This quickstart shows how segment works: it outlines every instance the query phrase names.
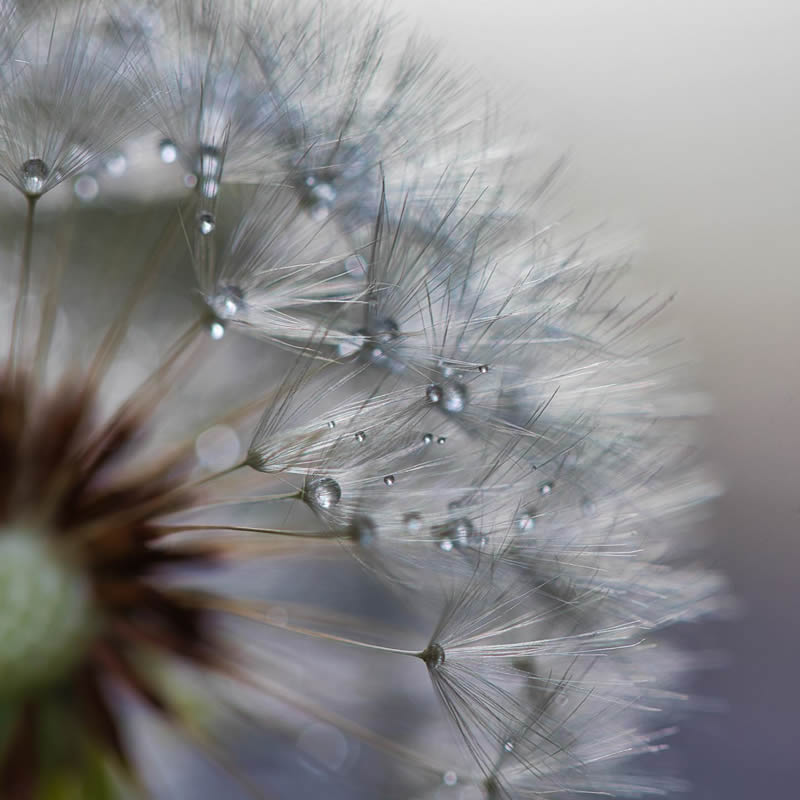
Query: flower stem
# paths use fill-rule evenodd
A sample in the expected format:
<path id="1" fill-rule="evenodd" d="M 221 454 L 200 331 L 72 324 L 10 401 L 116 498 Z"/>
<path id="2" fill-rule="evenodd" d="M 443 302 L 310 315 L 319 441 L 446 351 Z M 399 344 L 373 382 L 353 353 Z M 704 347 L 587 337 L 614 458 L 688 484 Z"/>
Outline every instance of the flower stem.
<path id="1" fill-rule="evenodd" d="M 27 208 L 20 262 L 18 287 L 13 319 L 9 357 L 12 374 L 18 356 L 23 344 L 25 319 L 30 280 L 32 252 L 32 242 L 34 226 L 34 216 L 38 196 L 27 196 Z"/>

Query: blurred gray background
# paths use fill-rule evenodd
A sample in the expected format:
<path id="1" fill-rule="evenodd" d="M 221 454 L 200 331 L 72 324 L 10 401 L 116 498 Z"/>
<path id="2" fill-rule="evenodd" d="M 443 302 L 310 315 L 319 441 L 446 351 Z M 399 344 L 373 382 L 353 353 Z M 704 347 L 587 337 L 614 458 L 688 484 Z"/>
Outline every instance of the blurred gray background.
<path id="1" fill-rule="evenodd" d="M 692 800 L 732 800 L 797 797 L 800 779 L 797 724 L 800 719 L 800 569 L 800 422 L 800 238 L 797 225 L 800 159 L 800 4 L 791 0 L 505 0 L 406 0 L 393 6 L 444 43 L 446 59 L 463 65 L 491 90 L 514 122 L 527 124 L 532 145 L 549 154 L 568 153 L 569 165 L 556 202 L 579 224 L 605 223 L 637 244 L 636 269 L 647 286 L 678 292 L 669 312 L 699 363 L 698 379 L 713 398 L 714 412 L 705 423 L 711 457 L 727 488 L 711 525 L 714 544 L 710 557 L 729 577 L 743 607 L 738 620 L 693 628 L 688 635 L 698 649 L 724 651 L 728 666 L 699 675 L 694 691 L 726 701 L 728 712 L 700 714 L 686 725 L 672 752 L 693 782 Z"/>

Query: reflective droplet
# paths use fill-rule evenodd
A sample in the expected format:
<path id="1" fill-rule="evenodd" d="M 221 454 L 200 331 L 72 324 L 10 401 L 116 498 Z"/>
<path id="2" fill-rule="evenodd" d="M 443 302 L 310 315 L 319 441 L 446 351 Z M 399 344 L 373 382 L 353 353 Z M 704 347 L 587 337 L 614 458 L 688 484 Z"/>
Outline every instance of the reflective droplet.
<path id="1" fill-rule="evenodd" d="M 31 196 L 40 196 L 44 190 L 47 178 L 51 170 L 41 158 L 32 158 L 24 162 L 21 169 L 22 187 L 24 192 Z"/>
<path id="2" fill-rule="evenodd" d="M 393 475 L 386 475 L 383 480 L 386 486 L 390 486 L 394 485 L 395 481 L 395 476 Z"/>
<path id="3" fill-rule="evenodd" d="M 444 664 L 446 659 L 444 649 L 439 643 L 431 642 L 420 655 L 420 657 L 430 669 L 441 667 Z"/>
<path id="4" fill-rule="evenodd" d="M 73 190 L 76 196 L 83 202 L 89 202 L 95 199 L 99 193 L 99 185 L 96 179 L 90 175 L 81 175 L 76 178 L 73 186 Z"/>
<path id="5" fill-rule="evenodd" d="M 303 191 L 305 203 L 313 220 L 322 222 L 330 215 L 337 196 L 336 188 L 330 183 L 319 179 L 312 175 L 308 175 L 303 182 Z"/>
<path id="6" fill-rule="evenodd" d="M 326 424 L 327 428 L 333 430 L 336 426 L 336 422 L 333 420 L 329 420 Z"/>
<path id="7" fill-rule="evenodd" d="M 443 774 L 443 783 L 447 786 L 451 787 L 457 785 L 458 779 L 456 772 L 451 770 L 449 770 Z"/>
<path id="8" fill-rule="evenodd" d="M 536 512 L 534 508 L 530 510 L 522 510 L 517 516 L 515 520 L 515 527 L 520 531 L 526 532 L 532 530 L 535 526 L 535 516 Z"/>
<path id="9" fill-rule="evenodd" d="M 399 327 L 390 317 L 373 322 L 368 328 L 359 329 L 352 334 L 352 345 L 358 345 L 358 352 L 359 360 L 365 363 L 370 363 L 394 371 L 402 371 L 404 364 L 392 356 L 392 346 L 400 337 Z M 342 348 L 340 344 L 339 349 L 342 355 Z"/>
<path id="10" fill-rule="evenodd" d="M 209 211 L 203 211 L 198 214 L 198 226 L 202 235 L 209 235 L 214 231 L 216 226 L 215 217 L 213 213 Z"/>
<path id="11" fill-rule="evenodd" d="M 174 163 L 178 157 L 178 151 L 176 145 L 169 139 L 163 139 L 159 144 L 159 152 L 162 162 L 168 164 Z"/>
<path id="12" fill-rule="evenodd" d="M 365 338 L 361 332 L 356 332 L 342 339 L 337 346 L 337 352 L 340 357 L 348 357 L 360 352 L 364 346 Z"/>
<path id="13" fill-rule="evenodd" d="M 432 433 L 427 433 L 423 435 L 422 439 L 424 444 L 430 444 L 432 443 L 434 438 Z"/>
<path id="14" fill-rule="evenodd" d="M 219 319 L 224 320 L 233 319 L 241 310 L 245 306 L 243 290 L 236 286 L 228 286 L 224 285 L 219 287 L 219 293 L 209 300 L 209 305 Z"/>
<path id="15" fill-rule="evenodd" d="M 509 752 L 507 753 L 513 752 L 514 748 L 514 744 L 512 741 L 508 740 L 509 741 L 504 742 L 503 747 L 504 751 Z"/>
<path id="16" fill-rule="evenodd" d="M 478 371 L 482 374 L 486 374 L 488 373 L 490 368 L 488 364 L 484 364 L 484 365 L 479 366 Z"/>
<path id="17" fill-rule="evenodd" d="M 422 529 L 423 525 L 422 516 L 418 513 L 410 513 L 404 516 L 404 523 L 407 533 L 417 533 Z"/>
<path id="18" fill-rule="evenodd" d="M 211 324 L 210 329 L 210 335 L 213 340 L 219 340 L 223 338 L 225 333 L 225 327 L 220 321 L 216 321 Z"/>
<path id="19" fill-rule="evenodd" d="M 365 432 L 363 431 L 359 431 L 355 434 L 355 438 L 359 443 L 363 443 L 366 439 L 367 437 Z"/>
<path id="20" fill-rule="evenodd" d="M 441 387 L 435 384 L 429 386 L 426 391 L 426 398 L 430 403 L 437 404 L 441 401 L 442 393 Z"/>
<path id="21" fill-rule="evenodd" d="M 554 488 L 554 484 L 551 480 L 543 483 L 539 487 L 539 491 L 542 496 L 546 496 L 552 493 Z"/>
<path id="22" fill-rule="evenodd" d="M 306 485 L 304 492 L 304 498 L 310 505 L 325 509 L 330 509 L 339 503 L 342 495 L 340 485 L 333 479 L 329 477 L 317 477 L 309 481 Z"/>
<path id="23" fill-rule="evenodd" d="M 446 437 L 440 435 L 437 439 L 437 444 L 440 445 L 444 445 L 447 441 Z"/>
<path id="24" fill-rule="evenodd" d="M 467 405 L 468 397 L 468 391 L 466 386 L 459 382 L 441 384 L 434 384 L 428 387 L 426 391 L 426 399 L 431 403 L 438 406 L 447 413 L 452 414 L 456 414 L 462 412 Z"/>
<path id="25" fill-rule="evenodd" d="M 435 527 L 432 534 L 439 539 L 439 548 L 446 552 L 450 552 L 455 548 L 476 547 L 485 544 L 485 538 L 477 531 L 469 518 L 465 516 L 456 518 L 449 522 Z"/>

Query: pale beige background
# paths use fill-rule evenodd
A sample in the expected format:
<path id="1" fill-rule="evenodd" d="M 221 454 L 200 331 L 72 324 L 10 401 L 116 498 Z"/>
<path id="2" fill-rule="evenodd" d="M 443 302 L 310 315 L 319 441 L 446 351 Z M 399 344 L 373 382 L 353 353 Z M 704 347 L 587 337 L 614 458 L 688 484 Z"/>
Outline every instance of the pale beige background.
<path id="1" fill-rule="evenodd" d="M 402 12 L 445 41 L 448 56 L 472 68 L 519 121 L 527 122 L 545 147 L 570 153 L 570 167 L 559 200 L 575 209 L 577 220 L 609 223 L 639 238 L 638 268 L 648 284 L 679 292 L 670 310 L 703 365 L 701 377 L 714 399 L 715 413 L 707 423 L 713 458 L 729 489 L 713 525 L 716 544 L 712 557 L 728 572 L 746 610 L 742 621 L 693 632 L 697 645 L 726 649 L 731 667 L 700 679 L 699 690 L 728 700 L 730 712 L 697 720 L 680 745 L 696 786 L 690 797 L 726 800 L 797 797 L 800 766 L 800 354 L 800 3 L 789 0 L 738 1 L 708 0 L 404 0 Z"/>

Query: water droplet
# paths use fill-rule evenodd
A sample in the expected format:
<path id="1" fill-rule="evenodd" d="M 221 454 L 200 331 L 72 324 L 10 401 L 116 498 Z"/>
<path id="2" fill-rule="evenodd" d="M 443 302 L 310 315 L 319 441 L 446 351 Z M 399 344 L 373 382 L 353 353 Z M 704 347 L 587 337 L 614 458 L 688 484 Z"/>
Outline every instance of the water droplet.
<path id="1" fill-rule="evenodd" d="M 432 443 L 434 438 L 432 433 L 425 433 L 422 438 L 424 444 L 430 444 Z"/>
<path id="2" fill-rule="evenodd" d="M 404 365 L 391 356 L 392 345 L 400 338 L 399 328 L 392 318 L 384 318 L 373 323 L 367 328 L 359 329 L 352 334 L 352 342 L 359 345 L 358 351 L 359 359 L 363 363 L 370 363 L 395 371 L 401 371 Z M 343 349 L 340 344 L 340 354 Z"/>
<path id="3" fill-rule="evenodd" d="M 220 321 L 216 321 L 211 324 L 210 329 L 210 335 L 213 340 L 220 340 L 224 337 L 225 331 L 225 327 Z"/>
<path id="4" fill-rule="evenodd" d="M 508 740 L 509 741 L 504 742 L 503 747 L 504 751 L 509 752 L 507 753 L 513 752 L 514 748 L 514 744 L 512 741 Z"/>
<path id="5" fill-rule="evenodd" d="M 428 667 L 432 669 L 441 667 L 445 663 L 446 657 L 444 648 L 438 642 L 431 642 L 420 655 L 420 657 Z"/>
<path id="6" fill-rule="evenodd" d="M 213 213 L 209 211 L 203 211 L 198 214 L 198 226 L 200 231 L 204 236 L 210 234 L 214 231 L 216 226 L 215 217 Z"/>
<path id="7" fill-rule="evenodd" d="M 337 191 L 331 183 L 319 179 L 313 175 L 307 175 L 304 180 L 302 186 L 303 199 L 313 220 L 321 223 L 330 215 L 337 196 Z"/>
<path id="8" fill-rule="evenodd" d="M 317 477 L 307 482 L 303 495 L 306 501 L 312 506 L 324 509 L 330 509 L 339 503 L 342 495 L 340 485 L 333 479 L 329 477 Z"/>
<path id="9" fill-rule="evenodd" d="M 488 373 L 490 368 L 488 364 L 484 364 L 484 365 L 479 366 L 478 371 L 482 374 L 486 374 Z"/>
<path id="10" fill-rule="evenodd" d="M 437 439 L 437 444 L 440 445 L 444 445 L 447 441 L 446 437 L 440 435 Z"/>
<path id="11" fill-rule="evenodd" d="M 332 430 L 336 427 L 336 423 L 335 420 L 329 420 L 326 424 L 327 428 Z"/>
<path id="12" fill-rule="evenodd" d="M 355 434 L 355 438 L 359 443 L 363 443 L 366 439 L 367 437 L 365 432 L 363 431 L 359 431 Z"/>
<path id="13" fill-rule="evenodd" d="M 447 523 L 434 528 L 433 533 L 439 540 L 439 547 L 446 552 L 450 552 L 455 548 L 462 548 L 472 546 L 478 546 L 485 543 L 485 539 L 477 532 L 469 517 L 463 516 L 455 519 Z"/>
<path id="14" fill-rule="evenodd" d="M 82 202 L 89 202 L 95 199 L 99 193 L 99 185 L 96 179 L 92 175 L 85 174 L 77 177 L 74 183 L 73 188 L 75 194 Z"/>
<path id="15" fill-rule="evenodd" d="M 535 526 L 535 517 L 536 511 L 534 509 L 520 511 L 515 520 L 515 526 L 517 530 L 526 532 L 532 530 Z"/>
<path id="16" fill-rule="evenodd" d="M 394 485 L 395 481 L 395 476 L 393 475 L 386 475 L 383 480 L 386 486 L 390 486 Z"/>
<path id="17" fill-rule="evenodd" d="M 552 493 L 554 488 L 554 484 L 551 480 L 543 483 L 539 487 L 539 491 L 542 496 L 546 496 Z"/>
<path id="18" fill-rule="evenodd" d="M 404 516 L 404 523 L 407 533 L 417 533 L 422 529 L 423 525 L 422 516 L 418 513 L 410 513 Z"/>
<path id="19" fill-rule="evenodd" d="M 40 196 L 44 190 L 47 178 L 51 170 L 41 158 L 33 158 L 25 161 L 21 168 L 22 186 L 24 192 L 31 196 Z"/>
<path id="20" fill-rule="evenodd" d="M 594 502 L 591 498 L 584 498 L 581 504 L 582 512 L 585 517 L 593 516 L 596 512 L 596 506 Z"/>
<path id="21" fill-rule="evenodd" d="M 178 150 L 175 144 L 169 139 L 163 139 L 159 144 L 159 152 L 162 162 L 168 164 L 174 163 L 178 157 Z"/>
<path id="22" fill-rule="evenodd" d="M 118 152 L 110 155 L 106 158 L 104 166 L 107 172 L 114 177 L 120 177 L 127 171 L 128 161 L 124 153 Z"/>
<path id="23" fill-rule="evenodd" d="M 360 352 L 364 346 L 365 338 L 361 332 L 356 332 L 340 340 L 337 346 L 337 352 L 340 357 L 348 357 Z"/>
<path id="24" fill-rule="evenodd" d="M 451 787 L 457 785 L 458 779 L 456 772 L 452 770 L 449 770 L 443 774 L 443 783 L 447 786 Z"/>
<path id="25" fill-rule="evenodd" d="M 233 319 L 238 314 L 245 304 L 244 299 L 244 292 L 240 287 L 228 285 L 219 286 L 219 293 L 212 298 L 209 304 L 213 311 L 220 319 L 225 320 Z"/>
<path id="26" fill-rule="evenodd" d="M 468 391 L 465 385 L 459 382 L 441 384 L 433 384 L 428 387 L 426 391 L 426 399 L 431 403 L 437 405 L 445 412 L 451 414 L 456 414 L 462 412 L 466 406 L 468 401 Z"/>
<path id="27" fill-rule="evenodd" d="M 435 384 L 429 386 L 426 391 L 426 398 L 430 403 L 437 404 L 441 401 L 442 391 L 440 386 Z"/>

